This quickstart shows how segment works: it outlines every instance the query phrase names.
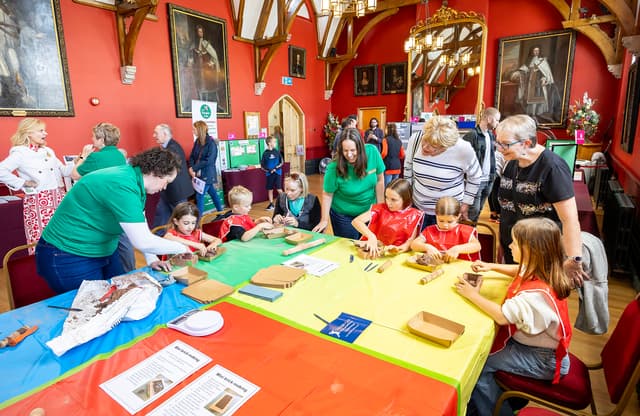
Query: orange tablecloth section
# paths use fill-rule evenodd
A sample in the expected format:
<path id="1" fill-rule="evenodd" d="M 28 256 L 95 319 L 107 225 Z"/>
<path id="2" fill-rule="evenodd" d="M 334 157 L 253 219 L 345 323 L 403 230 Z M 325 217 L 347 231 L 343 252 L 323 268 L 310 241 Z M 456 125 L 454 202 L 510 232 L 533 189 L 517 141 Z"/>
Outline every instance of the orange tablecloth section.
<path id="1" fill-rule="evenodd" d="M 454 387 L 291 327 L 225 302 L 212 307 L 223 315 L 225 322 L 223 329 L 217 333 L 206 337 L 191 337 L 169 329 L 162 329 L 150 337 L 104 360 L 96 362 L 79 372 L 1 411 L 1 415 L 23 415 L 38 407 L 45 408 L 47 416 L 94 415 L 128 415 L 126 411 L 98 387 L 101 383 L 123 372 L 175 340 L 180 339 L 211 357 L 213 361 L 143 410 L 139 414 L 145 414 L 173 395 L 203 373 L 218 364 L 260 386 L 261 390 L 238 410 L 237 415 L 265 416 L 274 415 L 370 415 L 378 414 L 427 415 L 456 415 L 457 394 Z"/>

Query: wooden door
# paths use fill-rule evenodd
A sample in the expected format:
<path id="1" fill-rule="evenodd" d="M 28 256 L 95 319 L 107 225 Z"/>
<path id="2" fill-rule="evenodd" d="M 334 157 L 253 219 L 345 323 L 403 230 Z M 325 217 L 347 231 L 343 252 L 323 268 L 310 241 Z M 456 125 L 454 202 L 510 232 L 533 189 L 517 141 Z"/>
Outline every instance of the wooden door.
<path id="1" fill-rule="evenodd" d="M 386 133 L 386 107 L 364 107 L 358 108 L 358 129 L 363 131 L 369 128 L 369 123 L 371 118 L 377 118 L 378 122 L 378 127 L 382 129 Z"/>

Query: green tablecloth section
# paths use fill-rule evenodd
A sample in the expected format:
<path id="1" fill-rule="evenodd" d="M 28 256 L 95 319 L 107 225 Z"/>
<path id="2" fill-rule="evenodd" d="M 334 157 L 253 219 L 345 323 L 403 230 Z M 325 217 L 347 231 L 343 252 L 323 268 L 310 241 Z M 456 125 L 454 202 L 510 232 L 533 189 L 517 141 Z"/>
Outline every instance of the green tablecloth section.
<path id="1" fill-rule="evenodd" d="M 406 253 L 392 259 L 393 265 L 383 273 L 362 270 L 371 262 L 357 257 L 350 264 L 349 256 L 356 253 L 350 240 L 341 239 L 314 252 L 312 256 L 341 263 L 339 268 L 321 277 L 308 275 L 289 289 L 284 289 L 284 296 L 272 303 L 235 292 L 231 297 L 241 305 L 291 324 L 320 331 L 325 325 L 314 313 L 330 321 L 345 312 L 372 320 L 373 324 L 363 332 L 355 342 L 353 347 L 455 386 L 459 391 L 459 413 L 464 414 L 468 400 L 488 354 L 494 335 L 494 321 L 455 292 L 454 286 L 457 276 L 470 269 L 470 262 L 458 261 L 443 266 L 445 274 L 424 286 L 418 282 L 427 272 L 404 265 Z M 410 318 L 424 310 L 465 325 L 465 332 L 448 348 L 408 333 L 406 324 Z M 481 293 L 497 302 L 503 301 L 509 279 L 497 273 L 483 273 L 486 277 Z M 377 260 L 378 265 L 385 260 Z"/>
<path id="2" fill-rule="evenodd" d="M 237 240 L 226 242 L 221 246 L 226 248 L 227 252 L 210 262 L 199 261 L 196 267 L 208 272 L 208 277 L 230 285 L 236 287 L 249 280 L 260 269 L 276 264 L 280 264 L 300 253 L 289 256 L 282 255 L 282 251 L 296 247 L 285 242 L 283 238 L 268 239 L 260 234 L 251 240 L 244 242 Z M 323 237 L 326 241 L 325 246 L 338 239 L 334 236 L 315 233 L 312 242 Z M 301 252 L 307 254 L 312 253 L 320 248 L 314 247 Z"/>

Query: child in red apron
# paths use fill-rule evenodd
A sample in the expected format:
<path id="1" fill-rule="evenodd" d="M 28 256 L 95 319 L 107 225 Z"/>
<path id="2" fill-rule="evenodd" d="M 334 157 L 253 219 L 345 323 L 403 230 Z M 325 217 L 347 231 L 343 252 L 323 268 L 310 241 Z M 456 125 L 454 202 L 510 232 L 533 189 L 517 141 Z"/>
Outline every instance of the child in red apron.
<path id="1" fill-rule="evenodd" d="M 539 379 L 550 380 L 555 383 L 569 371 L 568 348 L 572 333 L 568 312 L 567 301 L 572 285 L 563 270 L 564 254 L 559 227 L 553 221 L 546 218 L 539 217 L 521 220 L 512 227 L 513 241 L 510 246 L 517 265 L 474 262 L 471 268 L 476 272 L 495 271 L 514 276 L 502 306 L 483 297 L 480 293 L 482 282 L 480 277 L 476 288 L 461 278 L 455 285 L 458 292 L 495 320 L 500 326 L 490 354 L 474 389 L 468 407 L 468 412 L 480 415 L 491 415 L 502 390 L 494 380 L 494 373 L 499 370 Z M 500 415 L 514 415 L 510 405 L 506 400 Z"/>
<path id="2" fill-rule="evenodd" d="M 376 258 L 382 254 L 377 242 L 380 241 L 385 247 L 385 251 L 399 253 L 408 251 L 413 240 L 417 235 L 420 229 L 423 217 L 423 213 L 418 209 L 411 207 L 412 199 L 412 192 L 410 183 L 404 179 L 396 179 L 388 184 L 385 190 L 385 203 L 375 204 L 366 212 L 353 219 L 352 224 L 355 229 L 362 234 L 362 240 L 366 240 L 366 250 L 371 258 Z"/>
<path id="3" fill-rule="evenodd" d="M 192 252 L 198 252 L 201 256 L 205 256 L 208 251 L 213 251 L 218 245 L 222 243 L 221 239 L 203 232 L 198 226 L 199 210 L 195 205 L 189 202 L 184 202 L 177 205 L 169 219 L 167 231 L 164 238 L 179 242 L 189 247 Z"/>

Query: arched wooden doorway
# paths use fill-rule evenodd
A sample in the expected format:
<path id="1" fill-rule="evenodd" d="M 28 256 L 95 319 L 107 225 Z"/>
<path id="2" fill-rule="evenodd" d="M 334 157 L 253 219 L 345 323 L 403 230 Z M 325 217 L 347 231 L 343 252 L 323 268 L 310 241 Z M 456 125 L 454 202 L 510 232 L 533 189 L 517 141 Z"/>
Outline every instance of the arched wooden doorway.
<path id="1" fill-rule="evenodd" d="M 268 120 L 269 134 L 273 134 L 275 126 L 281 126 L 284 137 L 284 155 L 285 161 L 290 163 L 290 167 L 291 171 L 305 172 L 305 158 L 304 113 L 296 101 L 288 95 L 283 95 L 280 99 L 273 104 L 269 111 Z"/>

